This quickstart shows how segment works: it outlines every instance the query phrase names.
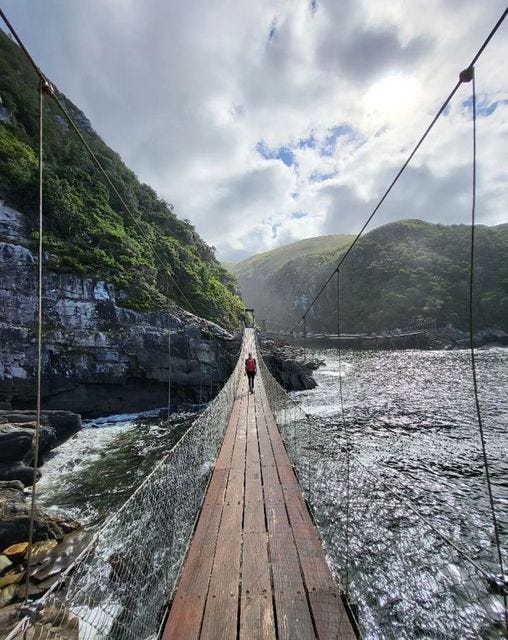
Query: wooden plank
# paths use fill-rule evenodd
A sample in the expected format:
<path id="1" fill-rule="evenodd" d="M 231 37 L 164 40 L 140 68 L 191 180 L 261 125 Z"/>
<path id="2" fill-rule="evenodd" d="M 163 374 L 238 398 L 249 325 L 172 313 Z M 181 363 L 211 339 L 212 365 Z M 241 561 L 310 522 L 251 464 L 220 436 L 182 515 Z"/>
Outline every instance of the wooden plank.
<path id="1" fill-rule="evenodd" d="M 186 640 L 198 639 L 205 605 L 206 598 L 222 511 L 228 475 L 226 470 L 215 470 L 210 481 L 203 506 L 173 601 L 163 635 L 163 640 L 179 639 L 181 629 L 185 628 Z"/>
<path id="2" fill-rule="evenodd" d="M 309 594 L 310 601 L 318 634 L 319 640 L 357 640 L 357 637 L 350 622 L 339 594 L 326 591 L 319 591 L 317 590 Z"/>
<path id="3" fill-rule="evenodd" d="M 244 522 L 243 523 L 243 529 L 244 533 L 257 532 L 265 532 L 266 528 L 265 521 L 265 516 L 261 478 L 261 471 L 259 464 L 256 466 L 250 466 L 246 469 L 245 476 Z"/>
<path id="4" fill-rule="evenodd" d="M 240 604 L 240 631 L 239 636 L 240 640 L 276 640 L 276 635 L 271 595 L 256 595 L 254 596 L 242 596 Z"/>
<path id="5" fill-rule="evenodd" d="M 209 589 L 203 619 L 201 637 L 208 640 L 236 638 L 237 632 L 237 623 L 239 588 L 243 508 L 243 496 L 244 480 L 243 471 L 239 469 L 231 469 L 229 478 L 218 536 Z"/>
<path id="6" fill-rule="evenodd" d="M 236 505 L 224 509 L 225 524 L 218 541 L 203 620 L 202 633 L 201 637 L 211 640 L 217 638 L 236 638 L 239 586 L 241 535 L 241 509 Z"/>
<path id="7" fill-rule="evenodd" d="M 215 469 L 228 469 L 231 465 L 231 461 L 235 440 L 236 431 L 242 408 L 242 398 L 236 400 L 233 409 L 225 434 L 222 446 L 215 464 Z"/>
<path id="8" fill-rule="evenodd" d="M 212 477 L 202 512 L 198 521 L 177 591 L 178 595 L 200 595 L 204 598 L 207 590 L 212 564 L 221 516 L 228 472 L 223 470 L 216 470 Z"/>
<path id="9" fill-rule="evenodd" d="M 308 640 L 316 637 L 304 586 L 300 572 L 296 548 L 293 541 L 286 536 L 271 536 L 269 542 L 277 623 L 278 634 L 280 639 L 295 640 Z"/>
<path id="10" fill-rule="evenodd" d="M 242 574 L 241 578 L 242 586 L 242 596 L 255 595 L 264 595 L 271 594 L 271 590 L 270 569 L 268 559 L 267 535 L 265 531 L 261 533 L 255 532 L 253 533 L 244 533 L 243 538 L 242 561 Z"/>
<path id="11" fill-rule="evenodd" d="M 203 597 L 196 595 L 177 595 L 172 604 L 169 617 L 160 640 L 177 640 L 181 637 L 181 630 L 185 628 L 185 640 L 199 640 L 202 616 L 205 602 Z"/>
<path id="12" fill-rule="evenodd" d="M 266 421 L 264 413 L 259 413 L 256 417 L 259 443 L 260 461 L 262 466 L 275 466 L 275 460 L 272 449 L 271 444 L 266 425 Z"/>

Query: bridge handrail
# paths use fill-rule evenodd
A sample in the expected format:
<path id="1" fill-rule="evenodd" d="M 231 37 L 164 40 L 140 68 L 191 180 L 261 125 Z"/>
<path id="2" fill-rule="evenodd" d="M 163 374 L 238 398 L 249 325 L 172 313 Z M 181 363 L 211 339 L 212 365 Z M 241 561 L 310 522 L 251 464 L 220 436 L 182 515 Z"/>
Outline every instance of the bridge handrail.
<path id="1" fill-rule="evenodd" d="M 334 556 L 340 580 L 347 593 L 352 595 L 360 613 L 359 627 L 362 628 L 363 619 L 374 620 L 375 616 L 366 603 L 379 597 L 372 585 L 372 575 L 363 571 L 357 555 L 369 534 L 363 534 L 362 528 L 371 533 L 377 516 L 374 496 L 382 489 L 388 497 L 384 499 L 394 509 L 405 510 L 405 517 L 429 539 L 435 540 L 435 547 L 448 548 L 447 555 L 451 567 L 460 566 L 460 570 L 467 578 L 461 576 L 458 582 L 455 574 L 448 575 L 441 565 L 442 557 L 429 558 L 429 541 L 413 540 L 412 548 L 390 549 L 390 553 L 400 554 L 399 564 L 412 568 L 408 558 L 419 556 L 427 572 L 435 561 L 435 575 L 429 574 L 446 589 L 450 605 L 458 608 L 457 619 L 461 617 L 470 624 L 497 626 L 495 598 L 491 572 L 473 557 L 471 553 L 422 514 L 407 496 L 412 494 L 404 482 L 394 474 L 388 481 L 363 463 L 351 442 L 346 441 L 342 422 L 329 424 L 332 435 L 327 431 L 328 437 L 337 438 L 336 455 L 327 460 L 319 442 L 319 433 L 323 431 L 323 425 L 311 415 L 286 391 L 272 375 L 262 357 L 262 350 L 258 345 L 259 367 L 267 397 L 295 471 L 321 533 L 325 532 L 324 541 L 328 554 Z M 397 638 L 401 628 L 390 630 L 390 615 L 381 611 L 379 631 L 383 633 L 383 638 Z M 374 522 L 362 522 L 362 513 L 369 515 Z M 386 505 L 380 503 L 379 511 L 386 511 Z M 388 521 L 391 516 L 386 513 L 380 513 Z M 418 584 L 418 576 L 413 575 L 414 583 Z M 354 480 L 349 476 L 353 469 L 355 473 Z M 415 597 L 414 593 L 407 593 L 407 598 Z M 355 484 L 360 477 L 362 486 Z M 459 606 L 466 603 L 463 612 Z"/>
<path id="2" fill-rule="evenodd" d="M 127 500 L 94 534 L 92 540 L 52 587 L 39 600 L 29 603 L 25 616 L 7 636 L 5 640 L 20 640 L 30 628 L 38 638 L 67 638 L 70 630 L 79 627 L 79 638 L 117 638 L 137 640 L 155 637 L 175 585 L 179 572 L 205 492 L 212 466 L 217 454 L 232 408 L 239 377 L 243 371 L 243 354 L 249 343 L 249 333 L 245 331 L 239 356 L 234 370 L 220 392 Z"/>

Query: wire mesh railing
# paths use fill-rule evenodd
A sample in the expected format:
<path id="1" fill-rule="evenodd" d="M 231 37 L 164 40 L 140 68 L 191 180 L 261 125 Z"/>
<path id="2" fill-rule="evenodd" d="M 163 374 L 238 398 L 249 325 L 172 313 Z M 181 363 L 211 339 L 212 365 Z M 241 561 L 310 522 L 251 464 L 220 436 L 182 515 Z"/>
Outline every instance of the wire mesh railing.
<path id="1" fill-rule="evenodd" d="M 426 489 L 418 486 L 390 467 L 367 463 L 348 435 L 347 426 L 340 420 L 319 420 L 307 414 L 276 381 L 260 357 L 259 367 L 269 402 L 321 534 L 330 565 L 353 607 L 362 637 L 371 640 L 408 640 L 416 638 L 439 640 L 499 639 L 505 637 L 503 600 L 491 581 L 497 567 L 468 544 L 463 533 L 482 526 L 472 515 L 457 509 L 452 526 L 433 516 Z M 434 480 L 432 501 L 439 495 L 445 509 L 453 509 L 455 505 L 449 505 L 445 486 Z M 482 531 L 485 547 L 490 543 L 489 532 Z"/>
<path id="2" fill-rule="evenodd" d="M 26 609 L 26 616 L 8 636 L 6 640 L 19 640 L 27 637 L 39 640 L 78 638 L 82 640 L 102 639 L 143 640 L 156 637 L 177 579 L 180 568 L 233 405 L 239 376 L 242 371 L 242 357 L 238 358 L 235 369 L 221 391 L 183 436 L 118 511 L 95 534 L 92 541 L 72 565 L 40 600 L 31 602 Z"/>

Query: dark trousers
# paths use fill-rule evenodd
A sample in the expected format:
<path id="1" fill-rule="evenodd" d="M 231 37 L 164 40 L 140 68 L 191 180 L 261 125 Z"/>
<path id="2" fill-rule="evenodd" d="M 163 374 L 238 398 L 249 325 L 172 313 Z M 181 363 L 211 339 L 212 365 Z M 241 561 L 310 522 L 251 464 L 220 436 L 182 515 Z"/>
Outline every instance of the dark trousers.
<path id="1" fill-rule="evenodd" d="M 256 373 L 254 372 L 247 372 L 248 381 L 249 385 L 249 391 L 253 392 L 254 390 L 254 380 Z"/>

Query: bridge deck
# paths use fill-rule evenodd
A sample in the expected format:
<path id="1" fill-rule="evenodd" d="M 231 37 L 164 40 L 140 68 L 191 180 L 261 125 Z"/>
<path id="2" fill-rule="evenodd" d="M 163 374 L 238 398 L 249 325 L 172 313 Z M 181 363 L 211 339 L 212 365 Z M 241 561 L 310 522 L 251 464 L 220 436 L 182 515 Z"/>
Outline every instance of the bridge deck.
<path id="1" fill-rule="evenodd" d="M 332 576 L 326 563 L 318 534 L 313 524 L 268 403 L 260 376 L 256 376 L 255 395 L 248 394 L 246 379 L 242 376 L 231 416 L 169 613 L 162 640 L 223 639 L 343 639 L 352 640 L 355 636 Z"/>

